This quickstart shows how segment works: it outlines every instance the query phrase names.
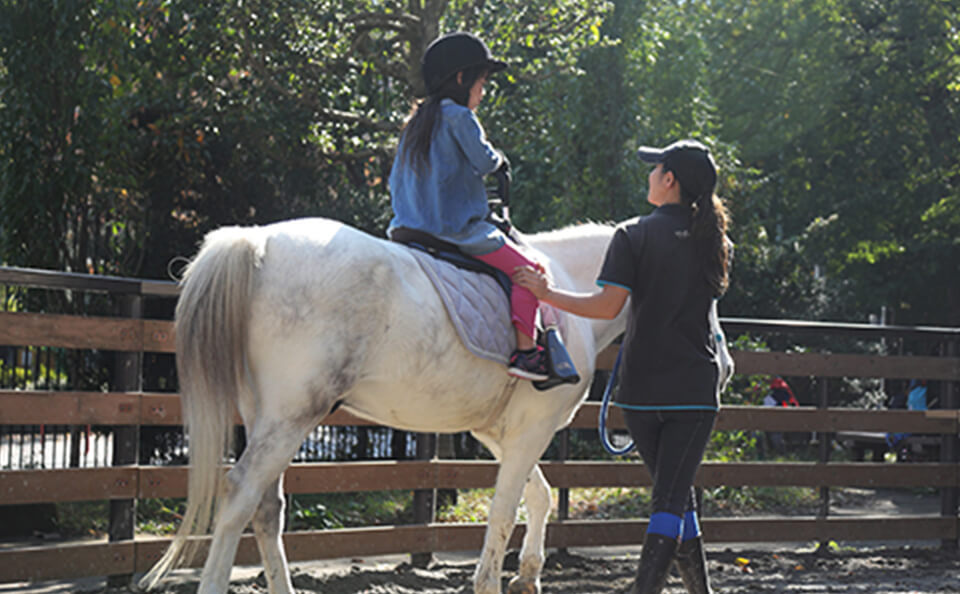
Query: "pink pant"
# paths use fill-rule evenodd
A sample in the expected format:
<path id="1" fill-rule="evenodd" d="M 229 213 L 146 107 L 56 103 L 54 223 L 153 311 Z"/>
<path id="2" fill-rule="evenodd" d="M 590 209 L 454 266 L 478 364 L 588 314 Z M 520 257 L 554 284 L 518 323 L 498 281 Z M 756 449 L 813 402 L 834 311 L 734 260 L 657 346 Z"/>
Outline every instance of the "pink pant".
<path id="1" fill-rule="evenodd" d="M 539 300 L 527 289 L 518 285 L 513 284 L 511 294 L 511 307 L 512 321 L 518 330 L 531 338 L 535 338 L 535 319 Z M 527 265 L 535 267 L 536 263 L 527 257 L 514 246 L 507 242 L 502 247 L 491 253 L 473 257 L 488 264 L 512 277 L 514 268 Z"/>

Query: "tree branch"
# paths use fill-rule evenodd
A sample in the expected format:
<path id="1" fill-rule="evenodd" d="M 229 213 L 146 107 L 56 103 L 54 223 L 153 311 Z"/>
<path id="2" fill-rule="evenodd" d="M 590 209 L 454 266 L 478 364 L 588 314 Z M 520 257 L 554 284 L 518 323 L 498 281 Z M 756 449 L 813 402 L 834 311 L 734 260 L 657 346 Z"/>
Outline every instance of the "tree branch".
<path id="1" fill-rule="evenodd" d="M 377 131 L 394 133 L 399 132 L 402 128 L 402 124 L 390 121 L 374 120 L 355 113 L 314 105 L 313 108 L 317 115 L 328 122 L 344 123 L 359 126 Z"/>
<path id="2" fill-rule="evenodd" d="M 402 129 L 402 124 L 390 121 L 374 120 L 358 114 L 322 106 L 310 95 L 306 96 L 292 92 L 287 88 L 277 82 L 262 59 L 254 52 L 247 35 L 243 35 L 243 51 L 254 72 L 258 75 L 258 79 L 264 83 L 267 87 L 284 97 L 307 106 L 320 118 L 328 122 L 344 123 L 378 131 L 395 133 Z"/>
<path id="3" fill-rule="evenodd" d="M 362 13 L 347 17 L 346 22 L 351 23 L 359 29 L 367 30 L 372 29 L 389 29 L 401 31 L 405 31 L 411 28 L 419 28 L 422 23 L 420 17 L 413 14 L 403 13 L 395 13 L 391 14 L 381 13 Z"/>

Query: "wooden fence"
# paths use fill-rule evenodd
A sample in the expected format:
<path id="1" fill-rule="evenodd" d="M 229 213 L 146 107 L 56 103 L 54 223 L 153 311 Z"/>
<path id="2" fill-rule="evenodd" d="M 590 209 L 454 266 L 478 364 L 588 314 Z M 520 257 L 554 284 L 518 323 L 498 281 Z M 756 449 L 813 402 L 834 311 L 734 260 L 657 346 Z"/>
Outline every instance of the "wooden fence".
<path id="1" fill-rule="evenodd" d="M 955 547 L 960 533 L 957 511 L 960 471 L 958 456 L 960 359 L 957 352 L 960 329 L 901 327 L 735 319 L 722 319 L 728 335 L 774 333 L 867 341 L 920 340 L 938 344 L 939 356 L 875 355 L 734 351 L 738 374 L 767 374 L 817 378 L 818 404 L 793 409 L 725 406 L 718 417 L 717 430 L 780 431 L 816 431 L 821 437 L 818 463 L 704 463 L 695 481 L 701 486 L 796 486 L 820 488 L 820 513 L 809 517 L 704 518 L 702 522 L 711 542 L 748 542 L 909 539 L 938 540 Z M 166 548 L 167 538 L 134 538 L 135 502 L 139 499 L 186 496 L 186 468 L 136 465 L 137 428 L 149 425 L 179 425 L 182 417 L 177 394 L 142 392 L 139 385 L 143 353 L 173 353 L 173 326 L 169 320 L 141 319 L 144 298 L 174 298 L 177 289 L 172 283 L 97 277 L 8 268 L 0 270 L 0 285 L 119 293 L 122 316 L 74 316 L 33 313 L 0 313 L 0 345 L 28 345 L 117 351 L 114 387 L 111 392 L 0 391 L 0 425 L 56 424 L 112 426 L 115 466 L 106 468 L 46 470 L 0 470 L 0 504 L 110 500 L 110 540 L 45 546 L 0 546 L 0 582 L 98 576 L 125 576 L 146 570 Z M 427 554 L 443 551 L 480 549 L 485 525 L 433 523 L 432 490 L 492 487 L 497 466 L 490 461 L 436 460 L 430 440 L 421 440 L 423 460 L 303 464 L 292 465 L 284 476 L 287 493 L 346 492 L 409 489 L 420 493 L 418 524 L 286 533 L 284 537 L 290 561 L 397 553 Z M 548 525 L 547 547 L 561 547 L 640 544 L 647 525 L 643 520 L 569 521 L 566 490 L 573 487 L 648 486 L 650 478 L 640 463 L 569 460 L 543 461 L 542 468 L 552 486 L 561 489 L 559 520 Z M 830 461 L 831 435 L 843 431 L 903 432 L 941 435 L 941 462 L 906 464 L 844 463 Z M 830 407 L 831 383 L 845 377 L 900 379 L 920 377 L 939 383 L 940 409 L 926 411 L 865 410 Z M 936 487 L 941 493 L 941 514 L 920 516 L 830 517 L 829 487 Z M 580 409 L 570 428 L 596 428 L 598 405 L 590 402 Z M 244 536 L 237 557 L 238 564 L 260 563 L 252 537 Z M 330 425 L 368 425 L 340 410 L 323 421 Z M 623 418 L 613 408 L 609 426 L 623 429 Z M 608 349 L 597 362 L 608 369 L 614 353 Z M 519 546 L 523 525 L 514 532 L 512 546 Z"/>

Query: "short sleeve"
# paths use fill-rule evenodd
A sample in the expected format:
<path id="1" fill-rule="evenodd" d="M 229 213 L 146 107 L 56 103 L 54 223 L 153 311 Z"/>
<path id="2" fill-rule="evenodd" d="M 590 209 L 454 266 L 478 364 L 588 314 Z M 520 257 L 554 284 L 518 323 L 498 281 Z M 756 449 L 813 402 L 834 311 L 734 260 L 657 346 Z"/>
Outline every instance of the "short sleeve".
<path id="1" fill-rule="evenodd" d="M 631 244 L 630 238 L 624 228 L 620 227 L 616 231 L 607 249 L 605 259 L 596 283 L 601 286 L 606 285 L 615 285 L 633 291 L 635 285 L 636 263 Z"/>

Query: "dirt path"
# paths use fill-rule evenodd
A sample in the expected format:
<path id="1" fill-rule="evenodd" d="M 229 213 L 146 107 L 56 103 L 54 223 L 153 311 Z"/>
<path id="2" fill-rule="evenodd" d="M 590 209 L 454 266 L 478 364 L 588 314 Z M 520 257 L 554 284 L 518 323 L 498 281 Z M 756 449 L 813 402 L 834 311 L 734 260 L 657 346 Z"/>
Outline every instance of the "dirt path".
<path id="1" fill-rule="evenodd" d="M 844 593 L 907 594 L 960 593 L 960 554 L 941 549 L 938 542 L 898 542 L 841 544 L 818 554 L 813 543 L 789 544 L 708 545 L 708 562 L 715 591 L 727 593 Z M 292 571 L 295 588 L 303 594 L 469 594 L 476 554 L 443 555 L 443 561 L 427 569 L 417 569 L 404 562 L 407 556 L 320 561 L 295 565 Z M 543 594 L 626 593 L 637 564 L 638 547 L 611 549 L 574 549 L 571 554 L 550 554 L 542 578 Z M 830 512 L 838 516 L 864 514 L 939 514 L 939 496 L 891 490 L 850 489 L 837 499 Z M 69 592 L 124 594 L 135 591 L 127 588 L 104 589 L 102 577 L 75 581 L 43 584 L 0 584 L 0 593 L 59 594 Z M 260 568 L 235 568 L 229 592 L 233 594 L 266 594 L 267 590 Z M 159 592 L 163 594 L 192 594 L 196 591 L 198 570 L 179 571 Z M 685 592 L 677 577 L 670 578 L 665 594 L 681 594 Z M 517 567 L 515 553 L 506 561 L 504 586 Z M 748 560 L 745 572 L 739 559 Z"/>
<path id="2" fill-rule="evenodd" d="M 937 548 L 902 548 L 841 550 L 823 554 L 812 552 L 775 552 L 760 550 L 723 550 L 709 553 L 708 558 L 714 588 L 717 592 L 740 593 L 848 593 L 899 594 L 960 592 L 960 565 L 956 553 L 948 554 Z M 332 594 L 469 594 L 473 563 L 438 564 L 428 569 L 416 569 L 404 563 L 396 566 L 363 569 L 358 566 L 342 571 L 294 570 L 293 581 L 298 592 Z M 548 558 L 543 576 L 543 594 L 626 593 L 636 566 L 635 556 L 605 559 L 573 554 L 555 554 Z M 261 575 L 232 583 L 230 594 L 262 594 L 268 591 Z M 196 585 L 194 581 L 163 590 L 164 594 L 188 594 L 195 591 Z M 671 577 L 665 593 L 680 594 L 686 591 L 676 577 Z M 749 559 L 748 573 L 740 568 L 736 558 Z M 128 590 L 109 590 L 116 594 Z"/>

